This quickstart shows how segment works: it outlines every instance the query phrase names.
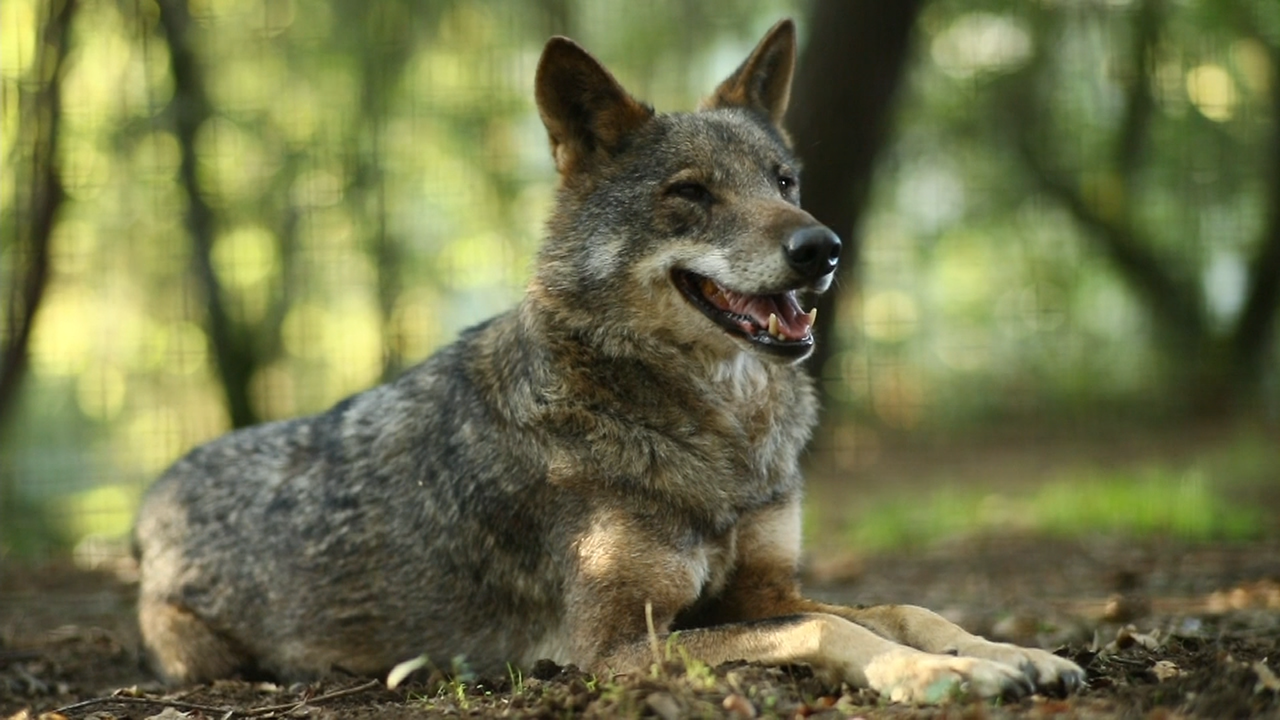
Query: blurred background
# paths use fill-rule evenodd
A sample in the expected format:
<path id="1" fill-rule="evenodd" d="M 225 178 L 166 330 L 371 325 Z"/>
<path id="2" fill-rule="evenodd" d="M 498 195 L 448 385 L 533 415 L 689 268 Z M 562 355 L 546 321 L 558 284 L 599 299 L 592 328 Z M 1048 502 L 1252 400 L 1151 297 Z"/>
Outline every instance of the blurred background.
<path id="1" fill-rule="evenodd" d="M 513 305 L 520 297 L 555 189 L 554 169 L 532 99 L 533 70 L 547 36 L 566 33 L 594 52 L 632 92 L 662 110 L 691 109 L 781 16 L 797 18 L 802 47 L 789 124 L 805 164 L 805 206 L 858 250 L 821 304 L 820 353 L 809 363 L 824 392 L 825 419 L 809 454 L 811 544 L 864 552 L 987 532 L 1134 534 L 1195 540 L 1248 540 L 1280 533 L 1280 7 L 1274 0 L 760 0 L 604 2 L 582 0 L 7 0 L 0 4 L 3 133 L 0 222 L 0 562 L 113 564 L 125 555 L 133 510 L 147 484 L 189 447 L 241 425 L 319 411 L 418 362 L 469 325 Z"/>

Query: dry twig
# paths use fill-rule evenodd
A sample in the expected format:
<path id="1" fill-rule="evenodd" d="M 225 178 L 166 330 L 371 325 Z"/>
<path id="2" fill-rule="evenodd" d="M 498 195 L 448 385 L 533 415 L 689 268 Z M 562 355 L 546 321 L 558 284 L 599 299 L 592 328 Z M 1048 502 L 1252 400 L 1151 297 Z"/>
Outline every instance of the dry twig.
<path id="1" fill-rule="evenodd" d="M 125 695 L 111 695 L 88 699 L 58 708 L 53 713 L 62 714 L 94 705 L 111 703 L 141 705 L 154 705 L 217 714 L 224 718 L 239 717 L 262 717 L 281 712 L 290 712 L 303 706 L 327 701 L 355 694 L 379 687 L 383 684 L 378 680 L 371 680 L 363 684 L 327 693 L 303 700 L 240 710 L 229 706 L 215 706 L 163 698 L 138 697 Z"/>

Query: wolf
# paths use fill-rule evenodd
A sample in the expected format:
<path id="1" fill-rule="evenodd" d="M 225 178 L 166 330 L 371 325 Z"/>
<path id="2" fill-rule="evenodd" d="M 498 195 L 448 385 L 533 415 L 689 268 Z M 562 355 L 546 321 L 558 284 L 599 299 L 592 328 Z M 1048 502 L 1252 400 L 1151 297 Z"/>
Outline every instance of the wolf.
<path id="1" fill-rule="evenodd" d="M 463 332 L 458 340 L 392 382 L 345 399 L 325 413 L 240 430 L 195 449 L 174 464 L 145 495 L 133 537 L 141 569 L 139 623 L 148 659 L 163 680 L 180 685 L 236 675 L 297 681 L 338 670 L 374 677 L 421 653 L 445 665 L 460 655 L 477 672 L 498 674 L 545 658 L 602 673 L 645 671 L 654 661 L 654 643 L 712 664 L 741 660 L 770 664 L 803 664 L 896 701 L 929 702 L 959 692 L 1015 698 L 1038 689 L 1074 690 L 1085 678 L 1081 668 L 1048 652 L 987 641 L 920 607 L 841 607 L 808 600 L 798 590 L 802 482 L 799 459 L 816 421 L 816 390 L 801 362 L 812 352 L 814 315 L 800 301 L 829 288 L 841 254 L 841 240 L 800 207 L 799 161 L 782 126 L 795 62 L 795 25 L 785 19 L 770 30 L 741 65 L 693 112 L 661 113 L 633 98 L 595 58 L 568 38 L 551 38 L 536 69 L 536 101 L 561 183 L 526 296 L 515 308 Z"/>

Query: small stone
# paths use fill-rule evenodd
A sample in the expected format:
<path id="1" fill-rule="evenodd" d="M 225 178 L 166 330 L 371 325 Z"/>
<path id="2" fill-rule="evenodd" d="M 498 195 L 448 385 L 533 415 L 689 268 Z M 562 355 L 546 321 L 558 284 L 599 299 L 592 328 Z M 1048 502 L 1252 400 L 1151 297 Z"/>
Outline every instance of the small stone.
<path id="1" fill-rule="evenodd" d="M 750 719 L 757 717 L 757 711 L 753 704 L 746 698 L 741 695 L 735 693 L 726 696 L 722 704 L 725 710 L 734 717 Z"/>
<path id="2" fill-rule="evenodd" d="M 679 720 L 683 715 L 680 705 L 671 694 L 663 692 L 656 692 L 648 695 L 645 700 L 646 705 L 657 715 L 665 720 Z"/>

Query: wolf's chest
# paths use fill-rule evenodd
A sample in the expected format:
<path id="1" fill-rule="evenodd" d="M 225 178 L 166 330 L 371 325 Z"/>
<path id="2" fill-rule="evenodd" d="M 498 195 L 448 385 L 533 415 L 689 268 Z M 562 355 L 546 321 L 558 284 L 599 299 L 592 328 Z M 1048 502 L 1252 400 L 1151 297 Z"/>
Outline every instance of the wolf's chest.
<path id="1" fill-rule="evenodd" d="M 687 560 L 694 586 L 697 590 L 696 595 L 699 600 L 717 597 L 722 593 L 735 566 L 737 553 L 736 548 L 737 532 L 735 528 L 717 538 L 706 540 L 695 546 L 687 555 Z"/>

